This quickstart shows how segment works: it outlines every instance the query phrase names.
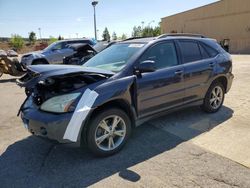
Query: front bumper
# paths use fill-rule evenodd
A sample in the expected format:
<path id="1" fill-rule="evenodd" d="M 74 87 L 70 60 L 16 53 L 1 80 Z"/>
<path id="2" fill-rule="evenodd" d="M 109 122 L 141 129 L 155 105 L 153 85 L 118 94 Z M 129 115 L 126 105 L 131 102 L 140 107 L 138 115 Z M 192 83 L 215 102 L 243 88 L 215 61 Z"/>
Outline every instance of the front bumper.
<path id="1" fill-rule="evenodd" d="M 63 137 L 69 122 L 73 114 L 73 113 L 58 114 L 54 114 L 41 111 L 38 107 L 33 104 L 32 97 L 28 97 L 30 98 L 26 101 L 21 110 L 21 117 L 23 121 L 24 125 L 24 127 L 28 129 L 29 132 L 35 135 L 58 141 L 60 143 L 70 143 L 71 141 L 63 139 Z"/>

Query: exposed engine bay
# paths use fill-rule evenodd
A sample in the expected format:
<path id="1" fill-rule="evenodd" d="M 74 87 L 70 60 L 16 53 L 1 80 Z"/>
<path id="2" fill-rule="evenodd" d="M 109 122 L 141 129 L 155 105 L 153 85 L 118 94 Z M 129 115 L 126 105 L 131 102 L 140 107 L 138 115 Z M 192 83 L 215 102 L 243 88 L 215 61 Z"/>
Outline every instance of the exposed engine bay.
<path id="1" fill-rule="evenodd" d="M 105 76 L 98 74 L 92 74 L 88 75 L 80 74 L 71 74 L 69 75 L 65 75 L 53 77 L 50 77 L 44 80 L 38 82 L 32 92 L 34 93 L 33 98 L 34 96 L 34 102 L 38 105 L 40 105 L 46 100 L 57 95 L 60 95 L 74 91 L 85 86 L 101 80 L 106 78 Z"/>
<path id="2" fill-rule="evenodd" d="M 105 74 L 90 72 L 71 72 L 67 74 L 52 75 L 47 77 L 46 74 L 40 73 L 35 72 L 30 69 L 28 69 L 26 74 L 24 76 L 17 80 L 17 84 L 22 87 L 25 87 L 25 91 L 27 96 L 28 96 L 32 95 L 34 103 L 39 106 L 45 101 L 55 96 L 60 95 L 66 94 L 90 84 L 109 78 L 111 76 Z"/>

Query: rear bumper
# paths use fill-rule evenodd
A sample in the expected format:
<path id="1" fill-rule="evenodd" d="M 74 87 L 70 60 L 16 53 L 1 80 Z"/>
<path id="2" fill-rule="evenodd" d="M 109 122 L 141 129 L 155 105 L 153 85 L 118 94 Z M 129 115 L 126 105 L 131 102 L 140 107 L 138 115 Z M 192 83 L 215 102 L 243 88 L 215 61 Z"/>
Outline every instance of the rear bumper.
<path id="1" fill-rule="evenodd" d="M 21 117 L 24 124 L 24 127 L 31 133 L 35 135 L 58 141 L 60 143 L 71 143 L 71 141 L 63 139 L 63 137 L 69 122 L 73 114 L 74 113 L 57 114 L 47 113 L 40 110 L 35 106 L 34 106 L 32 102 L 32 98 L 30 97 L 26 102 L 23 107 L 21 111 Z"/>
<path id="2" fill-rule="evenodd" d="M 231 88 L 234 77 L 235 76 L 231 73 L 227 73 L 227 82 L 228 80 L 227 86 L 226 93 L 229 92 L 229 91 Z"/>

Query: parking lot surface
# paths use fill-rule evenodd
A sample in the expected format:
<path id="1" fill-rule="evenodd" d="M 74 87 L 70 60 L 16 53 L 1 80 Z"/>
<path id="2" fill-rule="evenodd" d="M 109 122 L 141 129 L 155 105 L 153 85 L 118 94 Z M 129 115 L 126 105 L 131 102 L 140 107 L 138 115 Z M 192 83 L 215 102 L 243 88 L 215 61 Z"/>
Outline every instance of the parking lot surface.
<path id="1" fill-rule="evenodd" d="M 249 114 L 250 104 L 250 56 L 233 56 L 234 62 L 233 66 L 235 78 L 231 91 L 227 94 L 223 108 L 217 114 L 206 114 L 196 107 L 180 111 L 148 122 L 134 130 L 132 137 L 124 149 L 116 155 L 106 158 L 96 158 L 86 149 L 75 148 L 72 144 L 63 145 L 30 135 L 24 128 L 20 119 L 16 115 L 19 107 L 25 98 L 24 91 L 15 85 L 15 78 L 4 75 L 0 80 L 0 167 L 0 187 L 84 187 L 88 186 L 99 187 L 212 187 L 250 187 L 250 118 Z"/>

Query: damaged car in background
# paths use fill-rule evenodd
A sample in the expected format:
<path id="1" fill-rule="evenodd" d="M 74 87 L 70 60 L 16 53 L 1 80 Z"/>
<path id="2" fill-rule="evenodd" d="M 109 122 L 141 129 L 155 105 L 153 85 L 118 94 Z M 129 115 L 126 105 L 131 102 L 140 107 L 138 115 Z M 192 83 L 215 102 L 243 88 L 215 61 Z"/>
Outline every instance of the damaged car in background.
<path id="1" fill-rule="evenodd" d="M 63 62 L 63 58 L 69 56 L 73 55 L 75 52 L 72 48 L 69 48 L 70 45 L 75 44 L 87 44 L 91 46 L 93 46 L 97 43 L 95 41 L 91 39 L 90 39 L 85 38 L 81 39 L 61 40 L 53 43 L 43 50 L 41 51 L 37 51 L 28 53 L 23 55 L 21 59 L 21 63 L 23 67 L 26 67 L 30 65 L 49 64 L 62 64 Z"/>
<path id="2" fill-rule="evenodd" d="M 181 35 L 163 35 L 158 37 L 134 39 L 119 42 L 100 52 L 81 66 L 65 65 L 46 65 L 28 66 L 26 75 L 17 80 L 17 84 L 26 89 L 27 98 L 21 106 L 19 111 L 25 127 L 33 134 L 55 140 L 61 143 L 73 142 L 87 145 L 92 152 L 99 156 L 108 156 L 120 151 L 127 141 L 133 128 L 152 118 L 181 108 L 198 105 L 205 111 L 211 113 L 217 112 L 223 104 L 225 94 L 231 87 L 233 78 L 231 57 L 212 39 L 196 36 L 187 36 Z"/>
<path id="3" fill-rule="evenodd" d="M 64 58 L 63 60 L 63 64 L 70 65 L 82 65 L 97 54 L 98 53 L 91 45 L 87 44 L 72 44 L 74 45 L 70 45 L 69 48 L 74 50 L 75 53 L 70 56 Z"/>
<path id="4" fill-rule="evenodd" d="M 98 53 L 111 46 L 117 42 L 112 41 L 110 42 L 103 41 L 98 43 L 92 47 L 91 45 L 87 44 L 74 44 L 69 46 L 69 48 L 73 49 L 75 53 L 72 55 L 64 58 L 63 60 L 63 64 L 72 65 L 82 65 L 87 62 L 87 61 L 93 57 Z"/>

